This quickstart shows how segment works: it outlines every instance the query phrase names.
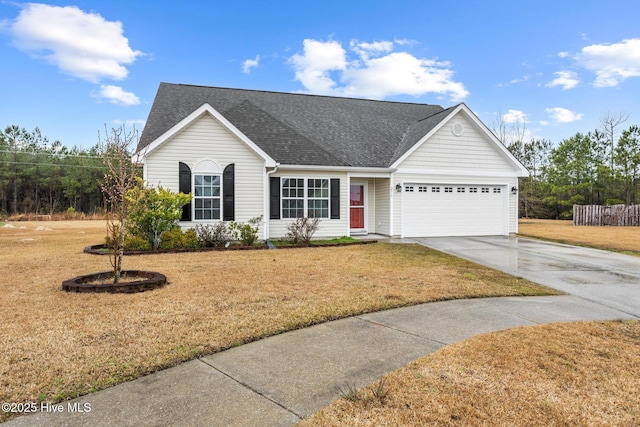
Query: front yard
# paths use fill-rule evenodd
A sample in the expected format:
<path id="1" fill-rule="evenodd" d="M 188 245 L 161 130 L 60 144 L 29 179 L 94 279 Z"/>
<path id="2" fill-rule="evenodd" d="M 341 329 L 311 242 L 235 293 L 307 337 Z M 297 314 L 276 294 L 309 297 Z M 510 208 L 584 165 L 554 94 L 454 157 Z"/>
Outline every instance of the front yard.
<path id="1" fill-rule="evenodd" d="M 548 295 L 556 292 L 523 280 L 415 245 L 378 244 L 358 246 L 231 252 L 213 252 L 135 256 L 125 257 L 124 268 L 158 271 L 168 276 L 170 284 L 160 290 L 130 295 L 71 294 L 60 291 L 61 282 L 71 277 L 111 269 L 107 257 L 82 254 L 84 246 L 102 242 L 106 231 L 103 221 L 79 221 L 75 222 L 12 223 L 16 228 L 0 228 L 0 285 L 4 291 L 0 303 L 0 402 L 57 401 L 104 388 L 197 357 L 270 335 L 324 321 L 382 309 L 445 299 L 510 295 Z"/>

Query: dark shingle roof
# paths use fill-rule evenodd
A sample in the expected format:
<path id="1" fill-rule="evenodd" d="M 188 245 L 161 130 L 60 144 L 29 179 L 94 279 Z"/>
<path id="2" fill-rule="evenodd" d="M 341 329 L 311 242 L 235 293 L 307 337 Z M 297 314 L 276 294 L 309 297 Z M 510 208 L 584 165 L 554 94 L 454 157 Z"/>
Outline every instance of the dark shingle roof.
<path id="1" fill-rule="evenodd" d="M 372 167 L 388 167 L 448 115 L 448 111 L 437 105 L 381 101 L 273 92 L 161 83 L 139 142 L 138 150 L 145 147 L 204 104 L 208 103 L 275 160 L 283 164 Z"/>

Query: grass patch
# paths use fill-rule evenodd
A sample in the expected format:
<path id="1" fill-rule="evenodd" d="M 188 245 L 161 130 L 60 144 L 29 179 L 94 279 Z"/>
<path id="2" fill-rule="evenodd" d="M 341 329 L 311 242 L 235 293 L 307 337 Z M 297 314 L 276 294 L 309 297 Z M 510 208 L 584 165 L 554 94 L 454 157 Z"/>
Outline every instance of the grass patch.
<path id="1" fill-rule="evenodd" d="M 613 251 L 640 256 L 640 227 L 594 226 L 574 226 L 572 221 L 559 220 L 520 219 L 519 224 L 519 236 L 531 237 L 560 243 L 584 246 Z"/>
<path id="2" fill-rule="evenodd" d="M 356 243 L 360 241 L 350 236 L 342 236 L 342 237 L 326 240 L 313 240 L 312 239 L 311 244 L 331 244 L 352 243 Z"/>
<path id="3" fill-rule="evenodd" d="M 550 426 L 607 425 L 632 426 L 640 423 L 640 321 L 563 323 L 519 328 L 480 336 L 446 347 L 385 376 L 383 385 L 378 381 L 360 390 L 350 390 L 348 395 L 299 424 L 303 426 L 374 426 L 453 425 L 476 426 L 501 425 Z"/>
<path id="4" fill-rule="evenodd" d="M 360 243 L 361 241 L 350 236 L 342 236 L 342 237 L 330 239 L 323 239 L 311 240 L 310 245 L 324 245 L 339 244 Z M 272 242 L 277 247 L 290 247 L 295 246 L 290 241 L 286 240 L 276 240 Z"/>
<path id="5" fill-rule="evenodd" d="M 549 295 L 557 292 L 521 279 L 417 245 L 376 244 L 274 251 L 239 251 L 165 254 L 125 257 L 124 268 L 157 271 L 168 276 L 169 284 L 162 289 L 138 294 L 74 294 L 61 291 L 61 282 L 74 276 L 110 270 L 109 259 L 81 253 L 85 246 L 103 239 L 106 232 L 104 221 L 46 222 L 49 231 L 36 231 L 41 222 L 20 223 L 27 228 L 0 229 L 0 286 L 3 290 L 0 309 L 0 402 L 54 401 L 94 391 L 159 370 L 198 356 L 212 353 L 267 336 L 325 321 L 378 310 L 446 299 L 512 295 Z"/>

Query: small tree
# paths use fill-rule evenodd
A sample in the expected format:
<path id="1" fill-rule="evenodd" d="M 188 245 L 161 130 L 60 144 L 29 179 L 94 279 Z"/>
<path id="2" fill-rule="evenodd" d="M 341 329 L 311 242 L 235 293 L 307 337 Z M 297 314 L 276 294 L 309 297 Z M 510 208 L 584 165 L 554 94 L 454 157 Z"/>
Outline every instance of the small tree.
<path id="1" fill-rule="evenodd" d="M 147 240 L 151 245 L 153 249 L 159 249 L 161 242 L 161 236 L 163 232 L 170 231 L 177 225 L 182 213 L 182 207 L 190 202 L 191 194 L 175 193 L 162 187 L 154 188 L 144 187 L 141 178 L 136 186 L 127 193 L 127 200 L 133 205 L 126 231 L 132 235 Z"/>
<path id="2" fill-rule="evenodd" d="M 131 211 L 133 205 L 127 194 L 139 185 L 136 168 L 131 160 L 129 149 L 133 142 L 137 142 L 137 134 L 135 130 L 127 132 L 124 126 L 117 128 L 112 128 L 109 133 L 105 126 L 105 137 L 104 141 L 99 134 L 99 145 L 102 158 L 105 164 L 106 170 L 101 187 L 106 200 L 107 210 L 107 231 L 110 250 L 110 258 L 114 273 L 114 283 L 119 283 L 122 270 L 122 265 L 124 253 L 124 246 L 126 221 Z"/>

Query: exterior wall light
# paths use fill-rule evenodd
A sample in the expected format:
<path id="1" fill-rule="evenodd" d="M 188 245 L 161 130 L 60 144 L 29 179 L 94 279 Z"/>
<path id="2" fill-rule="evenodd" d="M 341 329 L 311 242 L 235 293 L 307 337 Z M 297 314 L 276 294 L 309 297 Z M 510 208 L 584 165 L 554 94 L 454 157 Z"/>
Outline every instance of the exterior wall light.
<path id="1" fill-rule="evenodd" d="M 515 194 L 513 195 L 517 194 L 518 190 L 519 189 L 515 186 L 514 185 L 511 189 L 512 194 Z"/>
<path id="2" fill-rule="evenodd" d="M 400 184 L 398 184 L 395 186 L 396 192 L 401 192 L 402 190 L 402 185 Z"/>

